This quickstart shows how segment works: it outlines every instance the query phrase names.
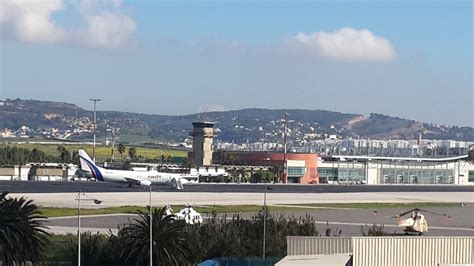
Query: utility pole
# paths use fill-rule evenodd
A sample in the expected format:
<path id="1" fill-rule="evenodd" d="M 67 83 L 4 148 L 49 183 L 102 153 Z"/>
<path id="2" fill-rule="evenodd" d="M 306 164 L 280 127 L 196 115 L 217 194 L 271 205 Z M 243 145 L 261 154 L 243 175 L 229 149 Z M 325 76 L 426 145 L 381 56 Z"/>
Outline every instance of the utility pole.
<path id="1" fill-rule="evenodd" d="M 94 111 L 93 122 L 94 127 L 93 130 L 93 160 L 95 164 L 95 155 L 96 137 L 96 127 L 97 129 L 96 120 L 96 106 L 97 102 L 101 101 L 101 99 L 96 98 L 92 98 L 88 100 L 95 102 L 94 103 Z"/>
<path id="2" fill-rule="evenodd" d="M 287 136 L 288 118 L 289 114 L 285 112 L 284 117 L 284 154 L 284 168 L 283 179 L 283 183 L 286 183 L 287 181 L 287 162 L 286 158 L 287 148 Z"/>
<path id="3" fill-rule="evenodd" d="M 81 230 L 81 225 L 80 210 L 81 194 L 81 190 L 79 190 L 78 193 L 78 199 L 77 197 L 78 203 L 78 266 L 81 266 Z"/>

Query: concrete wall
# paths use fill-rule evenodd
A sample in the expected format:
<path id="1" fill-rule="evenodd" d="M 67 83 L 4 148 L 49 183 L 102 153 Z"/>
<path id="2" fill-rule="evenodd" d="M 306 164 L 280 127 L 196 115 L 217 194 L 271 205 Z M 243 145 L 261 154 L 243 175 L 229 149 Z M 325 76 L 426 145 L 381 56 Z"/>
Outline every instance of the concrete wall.
<path id="1" fill-rule="evenodd" d="M 1 168 L 0 169 L 0 176 L 13 176 L 15 173 L 15 168 L 13 167 L 3 167 Z"/>
<path id="2" fill-rule="evenodd" d="M 24 165 L 20 167 L 16 166 L 10 167 L 0 167 L 0 180 L 16 180 L 27 181 L 30 174 L 33 180 L 56 181 L 66 180 L 64 179 L 71 180 L 78 168 L 76 165 L 60 166 L 62 167 L 43 165 L 38 165 L 35 174 L 35 170 L 31 168 L 31 165 Z"/>
<path id="3" fill-rule="evenodd" d="M 14 167 L 4 167 L 0 168 L 0 180 L 28 180 L 28 173 L 31 167 L 27 166 L 21 166 L 21 168 L 17 166 L 12 166 Z"/>

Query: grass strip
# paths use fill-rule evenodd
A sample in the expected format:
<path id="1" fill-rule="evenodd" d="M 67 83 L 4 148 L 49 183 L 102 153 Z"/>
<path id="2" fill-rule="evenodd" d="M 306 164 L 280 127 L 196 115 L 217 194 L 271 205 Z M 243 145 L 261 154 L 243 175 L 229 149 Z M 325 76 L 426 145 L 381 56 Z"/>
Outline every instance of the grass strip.
<path id="1" fill-rule="evenodd" d="M 217 205 L 213 206 L 194 206 L 195 210 L 201 213 L 206 214 L 215 212 L 218 213 L 229 213 L 252 212 L 257 212 L 262 209 L 262 206 L 256 205 L 232 205 L 228 206 L 222 205 Z M 94 208 L 81 208 L 81 215 L 90 215 L 109 214 L 128 213 L 135 214 L 141 211 L 145 212 L 148 209 L 144 206 L 122 206 L 118 207 Z M 40 207 L 41 214 L 48 217 L 77 216 L 77 208 L 42 207 Z M 268 206 L 269 211 L 274 211 L 301 210 L 305 208 L 296 207 L 275 206 Z M 185 206 L 181 205 L 171 205 L 172 209 L 176 212 L 180 211 Z M 154 208 L 160 208 L 164 206 L 154 206 Z"/>
<path id="2" fill-rule="evenodd" d="M 381 209 L 404 208 L 408 209 L 417 208 L 421 208 L 419 209 L 428 208 L 438 208 L 461 207 L 461 203 L 436 202 L 411 202 L 409 203 L 322 203 L 300 204 L 287 204 L 284 206 L 300 206 L 315 207 L 331 209 L 345 208 L 360 209 Z"/>

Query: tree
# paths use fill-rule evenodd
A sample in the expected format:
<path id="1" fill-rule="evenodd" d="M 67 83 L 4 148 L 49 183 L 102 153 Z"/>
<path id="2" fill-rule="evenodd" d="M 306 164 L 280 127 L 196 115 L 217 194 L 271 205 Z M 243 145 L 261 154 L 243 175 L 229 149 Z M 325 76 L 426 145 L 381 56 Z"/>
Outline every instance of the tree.
<path id="1" fill-rule="evenodd" d="M 241 158 L 235 154 L 230 153 L 226 153 L 224 159 L 224 164 L 230 165 L 243 164 Z"/>
<path id="2" fill-rule="evenodd" d="M 122 154 L 125 152 L 126 148 L 124 144 L 123 143 L 119 143 L 117 148 L 119 153 L 120 153 L 121 161 L 122 159 Z"/>
<path id="3" fill-rule="evenodd" d="M 128 152 L 130 159 L 132 159 L 136 158 L 137 152 L 135 147 L 131 147 Z"/>
<path id="4" fill-rule="evenodd" d="M 279 182 L 281 179 L 284 173 L 284 166 L 279 164 L 275 164 L 271 169 L 271 171 L 273 174 L 273 181 L 275 182 Z"/>
<path id="5" fill-rule="evenodd" d="M 58 147 L 57 145 L 57 150 L 59 153 L 59 161 L 64 163 L 65 162 L 70 162 L 71 160 L 71 156 L 70 152 L 66 149 L 64 145 L 59 145 Z"/>
<path id="6" fill-rule="evenodd" d="M 270 171 L 266 170 L 258 170 L 258 171 L 252 174 L 250 182 L 253 183 L 270 182 L 272 179 L 273 175 Z"/>
<path id="7" fill-rule="evenodd" d="M 217 164 L 218 164 L 222 165 L 223 163 L 225 154 L 223 150 L 219 149 L 214 153 L 215 160 L 214 163 Z"/>
<path id="8" fill-rule="evenodd" d="M 191 248 L 188 244 L 188 234 L 186 230 L 186 223 L 182 220 L 177 220 L 175 215 L 165 215 L 166 208 L 164 207 L 161 209 L 154 209 L 152 220 L 153 238 L 154 247 L 153 250 L 153 265 L 185 265 L 190 263 Z M 119 235 L 123 240 L 124 244 L 122 248 L 121 257 L 122 261 L 127 265 L 149 265 L 149 229 L 150 221 L 149 213 L 140 212 L 139 217 L 130 224 L 120 230 Z"/>
<path id="9" fill-rule="evenodd" d="M 98 234 L 93 234 L 90 232 L 82 232 L 81 235 L 81 264 L 86 265 L 101 265 L 100 261 L 103 256 L 103 251 L 109 240 L 108 236 L 97 233 Z M 65 245 L 66 247 L 65 253 L 66 259 L 70 261 L 73 266 L 78 260 L 77 255 L 78 255 L 77 244 L 78 239 L 77 236 L 73 236 Z"/>
<path id="10" fill-rule="evenodd" d="M 198 262 L 208 259 L 220 257 L 252 257 L 261 256 L 263 241 L 262 233 L 263 233 L 264 210 L 263 209 L 254 216 L 245 218 L 240 215 L 235 215 L 231 217 L 223 216 L 219 216 L 215 213 L 207 222 L 197 226 L 191 226 L 187 227 L 192 239 L 194 260 Z M 286 255 L 287 245 L 286 236 L 318 236 L 314 219 L 310 216 L 301 217 L 297 219 L 293 217 L 275 216 L 267 211 L 266 220 L 266 255 L 269 257 L 280 257 Z"/>
<path id="11" fill-rule="evenodd" d="M 43 224 L 46 217 L 41 216 L 38 206 L 32 203 L 32 200 L 27 200 L 23 197 L 19 198 L 7 198 L 8 191 L 0 194 L 0 260 L 5 265 L 11 265 L 25 263 L 30 261 L 34 264 L 37 262 L 47 241 L 48 234 L 43 230 L 46 228 Z"/>
<path id="12" fill-rule="evenodd" d="M 191 168 L 195 167 L 194 166 L 193 162 L 187 157 L 184 157 L 181 162 L 181 168 L 182 168 L 186 170 L 186 172 L 189 172 Z"/>

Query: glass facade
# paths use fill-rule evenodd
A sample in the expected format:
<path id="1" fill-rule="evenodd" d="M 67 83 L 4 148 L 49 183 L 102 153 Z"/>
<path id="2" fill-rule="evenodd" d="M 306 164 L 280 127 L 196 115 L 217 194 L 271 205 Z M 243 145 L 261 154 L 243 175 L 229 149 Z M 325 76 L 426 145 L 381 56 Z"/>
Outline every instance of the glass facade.
<path id="1" fill-rule="evenodd" d="M 365 169 L 361 168 L 353 169 L 355 168 L 340 168 L 338 172 L 338 180 L 343 182 L 348 181 L 348 182 L 355 181 L 364 181 L 366 180 L 365 173 Z"/>
<path id="2" fill-rule="evenodd" d="M 474 171 L 469 171 L 468 182 L 474 182 Z"/>
<path id="3" fill-rule="evenodd" d="M 318 173 L 320 181 L 320 183 L 326 183 L 339 180 L 338 179 L 337 168 L 319 167 L 318 168 Z"/>
<path id="4" fill-rule="evenodd" d="M 384 184 L 454 184 L 453 169 L 411 169 L 403 168 L 399 169 L 393 168 L 389 168 L 387 169 L 382 169 L 381 174 L 381 183 Z"/>
<path id="5" fill-rule="evenodd" d="M 336 182 L 338 181 L 343 182 L 352 182 L 365 181 L 366 179 L 365 172 L 365 168 L 342 168 L 336 169 L 338 168 L 319 167 L 318 172 L 321 183 Z"/>
<path id="6" fill-rule="evenodd" d="M 288 167 L 288 177 L 301 177 L 305 175 L 306 171 L 306 167 L 290 167 L 292 166 Z"/>
<path id="7" fill-rule="evenodd" d="M 288 182 L 293 183 L 300 183 L 300 178 L 304 176 L 306 172 L 306 167 L 302 167 L 288 166 L 287 171 L 288 169 Z"/>

